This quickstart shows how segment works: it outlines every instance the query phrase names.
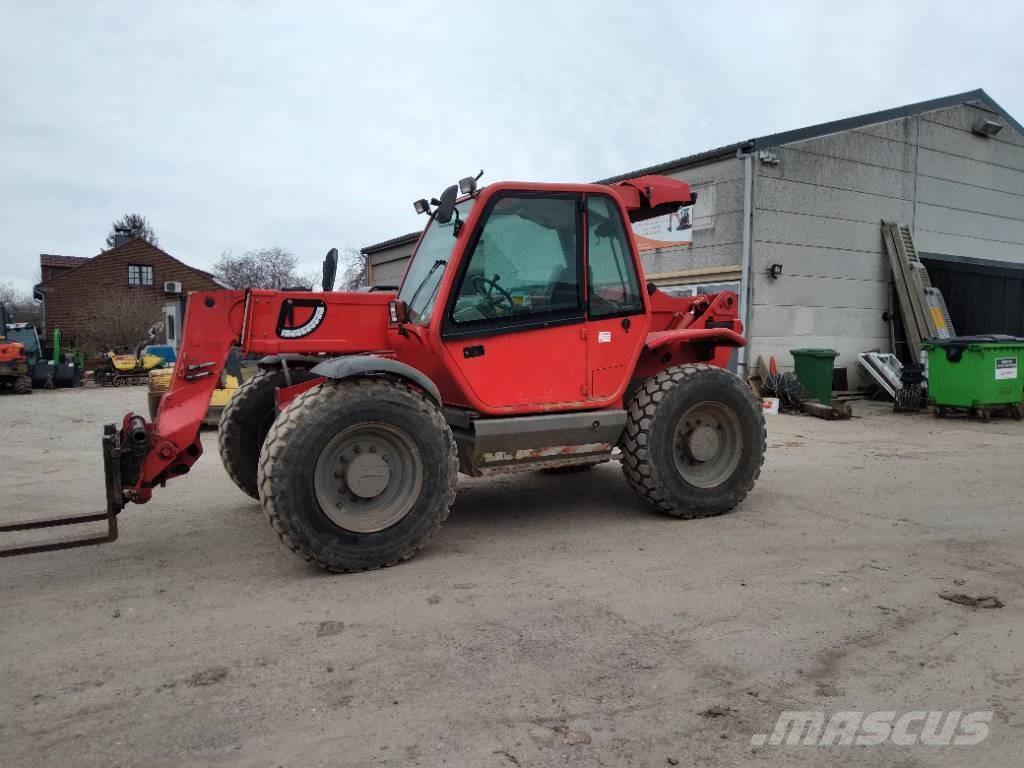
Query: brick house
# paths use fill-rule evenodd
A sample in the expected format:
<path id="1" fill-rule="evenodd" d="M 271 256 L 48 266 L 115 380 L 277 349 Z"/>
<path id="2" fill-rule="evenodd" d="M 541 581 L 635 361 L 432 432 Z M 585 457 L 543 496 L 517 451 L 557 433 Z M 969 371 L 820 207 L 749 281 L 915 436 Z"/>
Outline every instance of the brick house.
<path id="1" fill-rule="evenodd" d="M 49 334 L 58 326 L 67 345 L 92 336 L 99 318 L 121 311 L 127 313 L 128 309 L 137 316 L 136 327 L 161 319 L 164 305 L 178 296 L 199 290 L 214 290 L 221 287 L 211 274 L 185 264 L 159 248 L 141 239 L 132 239 L 91 258 L 40 254 L 41 281 L 35 288 L 35 296 L 42 302 L 44 333 Z M 108 344 L 127 344 L 128 339 L 111 339 Z M 121 333 L 138 333 L 135 327 Z"/>

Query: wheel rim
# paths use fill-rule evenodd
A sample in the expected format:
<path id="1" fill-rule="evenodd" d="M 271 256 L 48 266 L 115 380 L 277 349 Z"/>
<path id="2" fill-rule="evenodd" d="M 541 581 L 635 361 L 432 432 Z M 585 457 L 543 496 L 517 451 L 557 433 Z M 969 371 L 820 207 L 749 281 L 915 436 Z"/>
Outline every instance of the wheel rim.
<path id="1" fill-rule="evenodd" d="M 348 427 L 329 441 L 317 461 L 314 473 L 314 488 L 318 503 L 329 519 L 340 528 L 357 533 L 375 533 L 394 525 L 407 515 L 420 495 L 423 481 L 423 465 L 421 455 L 409 436 L 394 426 L 381 422 L 365 422 Z"/>
<path id="2" fill-rule="evenodd" d="M 677 424 L 673 439 L 673 456 L 676 468 L 682 478 L 691 485 L 702 488 L 712 488 L 722 484 L 736 471 L 743 454 L 742 431 L 738 417 L 734 410 L 719 402 L 706 401 L 694 405 L 685 412 Z"/>

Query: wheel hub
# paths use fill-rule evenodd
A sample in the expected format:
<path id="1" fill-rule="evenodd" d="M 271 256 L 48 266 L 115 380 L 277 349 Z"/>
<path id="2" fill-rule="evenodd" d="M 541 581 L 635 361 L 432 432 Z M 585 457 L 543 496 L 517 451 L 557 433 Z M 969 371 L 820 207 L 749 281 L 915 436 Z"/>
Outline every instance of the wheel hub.
<path id="1" fill-rule="evenodd" d="M 345 483 L 352 492 L 361 498 L 368 499 L 378 496 L 387 488 L 391 475 L 390 468 L 383 458 L 377 453 L 361 453 L 348 463 L 345 469 Z"/>
<path id="2" fill-rule="evenodd" d="M 317 461 L 313 477 L 316 497 L 322 511 L 333 523 L 345 530 L 357 533 L 372 533 L 384 530 L 402 520 L 410 511 L 421 493 L 424 471 L 421 455 L 409 436 L 395 426 L 380 422 L 362 422 L 346 428 L 328 442 Z"/>
<path id="3" fill-rule="evenodd" d="M 718 431 L 707 425 L 700 425 L 689 434 L 688 447 L 690 455 L 698 461 L 705 462 L 713 458 L 719 450 L 721 443 Z"/>
<path id="4" fill-rule="evenodd" d="M 687 483 L 699 488 L 714 488 L 727 481 L 739 464 L 743 454 L 742 432 L 738 417 L 733 409 L 721 402 L 707 401 L 690 406 L 676 425 L 673 450 L 676 469 Z"/>

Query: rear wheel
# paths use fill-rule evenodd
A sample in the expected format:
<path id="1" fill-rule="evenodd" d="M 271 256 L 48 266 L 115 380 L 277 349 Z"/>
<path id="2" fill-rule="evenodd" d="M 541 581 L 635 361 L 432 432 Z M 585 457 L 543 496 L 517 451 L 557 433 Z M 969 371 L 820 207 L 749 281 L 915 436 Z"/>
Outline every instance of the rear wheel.
<path id="1" fill-rule="evenodd" d="M 261 448 L 277 415 L 275 390 L 289 385 L 284 372 L 279 369 L 261 371 L 243 383 L 227 403 L 220 418 L 218 439 L 221 458 L 225 468 L 232 481 L 245 493 L 255 499 L 259 498 L 257 472 Z M 291 385 L 308 381 L 316 376 L 305 369 L 289 369 Z"/>
<path id="2" fill-rule="evenodd" d="M 717 515 L 729 511 L 745 498 L 759 475 L 766 447 L 766 434 L 763 414 L 749 387 L 735 375 L 720 368 L 695 364 L 673 367 L 647 380 L 635 394 L 629 405 L 627 425 L 622 444 L 622 466 L 628 482 L 636 493 L 658 509 L 676 517 L 695 518 Z"/>
<path id="3" fill-rule="evenodd" d="M 31 379 L 28 375 L 22 375 L 17 377 L 14 386 L 14 390 L 16 394 L 31 394 L 33 389 Z"/>
<path id="4" fill-rule="evenodd" d="M 458 467 L 456 446 L 450 429 L 436 404 L 424 393 L 404 383 L 377 377 L 330 382 L 295 399 L 280 415 L 271 428 L 260 457 L 259 476 L 260 499 L 264 509 L 285 545 L 319 567 L 336 572 L 361 571 L 395 564 L 414 555 L 446 519 L 454 499 Z"/>

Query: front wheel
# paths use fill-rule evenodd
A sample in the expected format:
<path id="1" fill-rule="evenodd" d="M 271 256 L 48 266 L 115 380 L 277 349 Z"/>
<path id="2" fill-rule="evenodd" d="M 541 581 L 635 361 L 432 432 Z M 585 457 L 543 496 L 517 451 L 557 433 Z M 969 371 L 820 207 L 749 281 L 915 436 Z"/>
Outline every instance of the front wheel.
<path id="1" fill-rule="evenodd" d="M 438 406 L 424 393 L 402 382 L 370 377 L 329 382 L 296 398 L 273 423 L 261 453 L 259 465 L 259 493 L 263 508 L 285 545 L 322 569 L 338 572 L 361 571 L 395 564 L 414 555 L 447 518 L 454 496 L 459 463 L 453 435 Z"/>
<path id="2" fill-rule="evenodd" d="M 229 476 L 240 490 L 255 499 L 259 499 L 257 472 L 260 453 L 264 442 L 277 415 L 277 409 L 275 393 L 277 389 L 311 380 L 316 375 L 304 369 L 291 368 L 287 375 L 279 368 L 260 371 L 243 383 L 229 400 L 220 417 L 218 440 L 222 462 Z M 155 404 L 159 405 L 159 395 Z"/>
<path id="3" fill-rule="evenodd" d="M 660 510 L 679 518 L 697 518 L 722 514 L 730 510 L 746 497 L 759 476 L 766 448 L 766 433 L 763 413 L 750 388 L 737 376 L 726 370 L 705 365 L 687 364 L 668 369 L 646 381 L 636 392 L 629 405 L 626 430 L 622 442 L 622 465 L 627 481 L 638 495 Z"/>

